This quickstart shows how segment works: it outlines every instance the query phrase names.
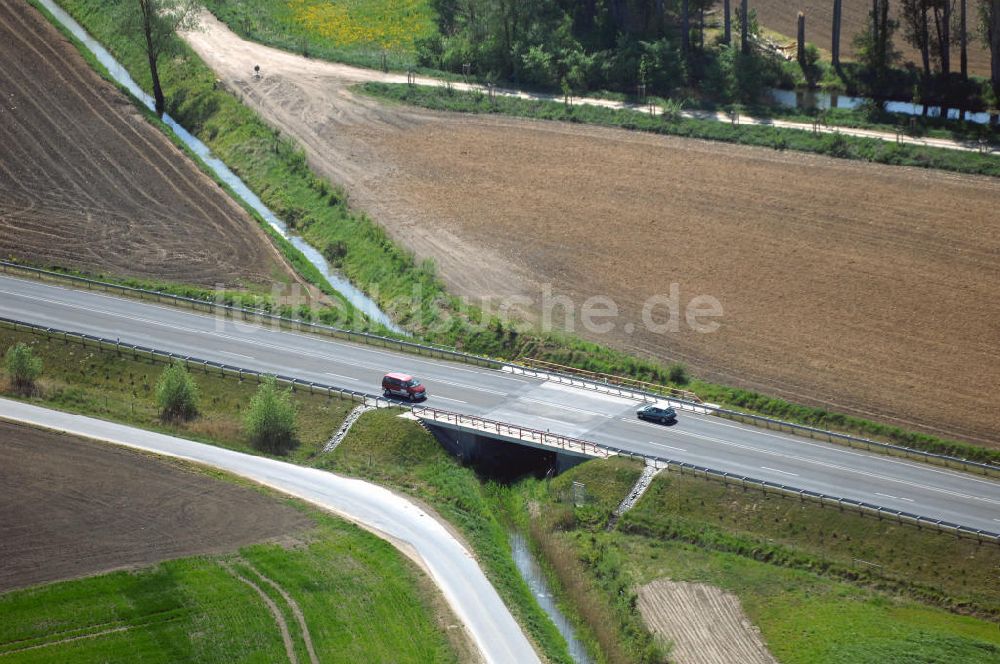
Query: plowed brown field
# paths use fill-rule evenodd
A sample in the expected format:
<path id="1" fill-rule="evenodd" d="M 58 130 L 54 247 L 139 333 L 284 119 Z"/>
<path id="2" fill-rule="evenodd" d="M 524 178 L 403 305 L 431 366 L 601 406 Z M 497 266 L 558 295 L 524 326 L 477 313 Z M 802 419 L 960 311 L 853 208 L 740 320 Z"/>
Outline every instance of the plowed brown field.
<path id="1" fill-rule="evenodd" d="M 703 584 L 674 582 L 667 580 L 658 580 L 640 588 L 638 592 L 638 606 L 643 617 L 654 633 L 674 643 L 670 659 L 678 664 L 716 664 L 720 663 L 761 664 L 776 664 L 777 660 L 769 652 L 756 629 L 744 615 L 738 598 L 715 587 Z"/>
<path id="2" fill-rule="evenodd" d="M 353 95 L 346 86 L 380 74 L 307 59 L 240 40 L 216 21 L 207 21 L 203 30 L 186 37 L 220 77 L 265 117 L 304 145 L 313 167 L 350 191 L 352 203 L 366 210 L 419 257 L 432 257 L 451 290 L 476 302 L 518 297 L 523 308 L 539 317 L 545 288 L 573 299 L 576 334 L 662 360 L 683 360 L 702 376 L 802 402 L 991 445 L 999 445 L 1000 415 L 994 391 L 1000 383 L 1000 246 L 999 180 L 567 124 L 436 113 L 385 105 Z M 640 312 L 652 296 L 669 294 L 673 282 L 679 286 L 680 322 L 678 332 L 658 333 L 645 326 Z M 707 335 L 692 330 L 684 323 L 684 309 L 696 295 L 714 296 L 724 307 L 719 331 Z M 581 325 L 580 308 L 594 294 L 612 297 L 621 313 L 607 333 L 589 331 Z M 264 77 L 255 81 L 247 63 L 260 63 Z"/>
<path id="3" fill-rule="evenodd" d="M 801 11 L 805 14 L 807 26 L 807 40 L 828 51 L 831 49 L 832 31 L 832 0 L 751 0 L 750 7 L 757 10 L 760 25 L 794 39 L 797 32 L 797 15 Z M 853 57 L 853 38 L 866 29 L 871 0 L 843 0 L 841 50 L 845 58 Z M 970 0 L 968 4 L 968 28 L 970 35 L 968 46 L 969 70 L 971 74 L 988 77 L 990 73 L 989 51 L 981 40 L 976 37 L 976 3 Z M 919 68 L 920 54 L 905 43 L 902 26 L 895 34 L 895 48 L 901 52 L 904 61 L 914 62 Z M 956 44 L 952 53 L 952 69 L 959 72 L 959 50 Z M 899 2 L 892 2 L 890 8 L 898 19 Z"/>
<path id="4" fill-rule="evenodd" d="M 256 222 L 139 113 L 126 97 L 92 71 L 73 46 L 24 0 L 6 0 L 0 6 L 0 255 L 89 271 L 184 282 L 210 286 L 220 282 L 229 286 L 292 280 L 292 272 Z"/>
<path id="5" fill-rule="evenodd" d="M 300 512 L 254 490 L 217 480 L 135 451 L 0 421 L 0 481 L 4 494 L 0 504 L 0 593 L 16 588 L 194 555 L 232 551 L 248 544 L 309 529 L 311 521 Z"/>

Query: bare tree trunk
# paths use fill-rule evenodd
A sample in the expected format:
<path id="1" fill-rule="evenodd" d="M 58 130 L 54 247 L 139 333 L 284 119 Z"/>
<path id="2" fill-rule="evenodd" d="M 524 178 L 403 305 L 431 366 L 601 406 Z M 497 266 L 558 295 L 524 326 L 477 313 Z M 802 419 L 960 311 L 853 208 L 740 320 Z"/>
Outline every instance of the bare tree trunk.
<path id="1" fill-rule="evenodd" d="M 880 0 L 873 0 L 872 5 L 872 44 L 879 44 L 879 16 Z"/>
<path id="2" fill-rule="evenodd" d="M 806 65 L 805 50 L 805 14 L 801 12 L 798 13 L 797 36 L 797 58 L 800 65 L 804 70 Z"/>
<path id="3" fill-rule="evenodd" d="M 995 96 L 1000 99 L 1000 0 L 991 0 L 988 10 L 988 29 L 989 41 L 991 52 L 991 81 Z"/>
<path id="4" fill-rule="evenodd" d="M 731 44 L 731 5 L 730 0 L 724 0 L 723 4 L 724 18 L 724 43 L 728 45 Z"/>
<path id="5" fill-rule="evenodd" d="M 162 117 L 165 111 L 165 100 L 158 72 L 158 52 L 153 42 L 152 27 L 153 13 L 156 9 L 147 3 L 143 2 L 139 4 L 142 12 L 143 31 L 146 43 L 146 50 L 150 69 L 154 100 L 154 110 L 158 117 Z"/>
<path id="6" fill-rule="evenodd" d="M 960 73 L 963 80 L 968 80 L 968 58 L 967 47 L 968 43 L 967 22 L 967 0 L 960 0 L 960 14 L 959 27 L 960 33 L 959 37 L 960 47 Z"/>
<path id="7" fill-rule="evenodd" d="M 690 52 L 690 21 L 689 0 L 682 0 L 682 27 L 682 52 L 686 55 Z"/>
<path id="8" fill-rule="evenodd" d="M 749 31 L 749 15 L 748 0 L 741 0 L 741 49 L 744 54 L 750 54 Z"/>
<path id="9" fill-rule="evenodd" d="M 832 63 L 835 69 L 839 71 L 841 66 L 840 61 L 840 38 L 841 28 L 842 6 L 842 0 L 834 0 L 833 13 L 832 40 Z"/>
<path id="10" fill-rule="evenodd" d="M 951 8 L 953 0 L 944 0 L 942 7 L 938 31 L 941 65 L 941 73 L 943 78 L 947 79 L 950 74 L 950 48 L 951 44 L 950 27 L 952 13 Z"/>

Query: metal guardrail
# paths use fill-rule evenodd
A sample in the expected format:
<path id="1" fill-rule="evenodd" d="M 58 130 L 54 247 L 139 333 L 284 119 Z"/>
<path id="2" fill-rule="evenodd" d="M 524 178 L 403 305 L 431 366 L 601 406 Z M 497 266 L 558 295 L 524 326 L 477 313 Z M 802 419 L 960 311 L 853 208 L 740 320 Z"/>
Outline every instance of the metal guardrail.
<path id="1" fill-rule="evenodd" d="M 309 332 L 353 342 L 496 369 L 505 369 L 561 383 L 635 399 L 653 401 L 665 399 L 664 394 L 602 382 L 553 370 L 536 369 L 513 362 L 508 362 L 462 352 L 452 348 L 408 341 L 289 318 L 262 311 L 109 283 L 59 273 L 0 260 L 0 272 L 17 274 L 43 280 L 68 282 L 87 288 L 187 307 L 209 313 L 221 313 L 229 317 L 262 324 L 269 322 L 276 327 Z M 678 397 L 666 397 L 682 408 L 710 414 L 745 423 L 869 451 L 926 462 L 937 465 L 994 477 L 1000 477 L 1000 466 L 981 463 L 868 439 L 727 409 Z"/>
<path id="2" fill-rule="evenodd" d="M 462 352 L 451 348 L 424 343 L 416 343 L 390 337 L 340 328 L 282 316 L 264 310 L 243 308 L 216 302 L 174 295 L 156 291 L 121 285 L 40 269 L 0 260 L 0 272 L 30 277 L 42 281 L 67 282 L 82 287 L 160 303 L 172 304 L 211 314 L 222 314 L 229 318 L 261 324 L 269 323 L 278 328 L 309 332 L 353 342 L 457 361 L 492 368 L 501 368 L 505 362 Z"/>
<path id="3" fill-rule="evenodd" d="M 69 343 L 78 343 L 85 347 L 90 346 L 100 350 L 130 355 L 135 359 L 147 359 L 153 362 L 168 364 L 178 361 L 190 370 L 198 370 L 224 377 L 249 378 L 261 381 L 265 376 L 273 375 L 278 383 L 290 386 L 292 390 L 301 389 L 314 394 L 323 394 L 352 401 L 376 408 L 383 408 L 400 405 L 395 402 L 380 396 L 303 380 L 293 377 L 267 373 L 185 355 L 138 345 L 121 342 L 83 333 L 71 332 L 49 327 L 23 322 L 0 316 L 0 326 L 16 330 L 25 330 L 35 334 L 40 334 Z"/>
<path id="4" fill-rule="evenodd" d="M 608 447 L 610 452 L 652 464 L 656 469 L 673 470 L 680 473 L 715 481 L 719 481 L 731 486 L 738 486 L 746 490 L 759 490 L 765 494 L 774 494 L 834 507 L 842 510 L 847 509 L 862 516 L 869 515 L 874 516 L 880 520 L 889 519 L 899 524 L 932 529 L 967 539 L 974 539 L 982 543 L 1000 545 L 1000 533 L 971 528 L 954 523 L 888 508 L 847 498 L 842 498 L 809 490 L 735 474 L 661 457 L 650 457 Z"/>
<path id="5" fill-rule="evenodd" d="M 849 499 L 837 497 L 699 466 L 662 457 L 640 455 L 630 451 L 501 422 L 422 406 L 412 406 L 411 411 L 415 417 L 447 422 L 462 426 L 465 422 L 473 430 L 500 435 L 597 457 L 622 456 L 641 460 L 659 469 L 669 469 L 768 493 L 774 493 L 876 516 L 881 519 L 892 518 L 899 523 L 931 528 L 957 536 L 1000 545 L 1000 534 L 966 527 L 956 524 Z M 184 355 L 104 338 L 0 317 L 0 327 L 26 331 L 111 352 L 131 354 L 135 359 L 146 358 L 154 362 L 170 363 L 179 360 L 187 367 L 227 377 L 264 379 L 266 373 Z M 280 375 L 274 375 L 278 382 L 316 394 L 325 394 L 378 408 L 399 407 L 403 404 L 384 397 Z"/>
<path id="6" fill-rule="evenodd" d="M 664 386 L 635 379 L 604 373 L 590 371 L 533 358 L 524 358 L 520 361 L 527 366 L 559 374 L 581 377 L 588 381 L 628 388 L 641 393 L 649 393 L 701 404 L 702 401 L 698 395 L 691 391 L 677 388 Z"/>
<path id="7" fill-rule="evenodd" d="M 480 417 L 455 413 L 430 407 L 414 406 L 411 410 L 415 417 L 436 422 L 442 422 L 475 431 L 509 437 L 528 443 L 532 443 L 599 458 L 607 458 L 613 454 L 608 449 L 596 443 L 562 435 Z"/>

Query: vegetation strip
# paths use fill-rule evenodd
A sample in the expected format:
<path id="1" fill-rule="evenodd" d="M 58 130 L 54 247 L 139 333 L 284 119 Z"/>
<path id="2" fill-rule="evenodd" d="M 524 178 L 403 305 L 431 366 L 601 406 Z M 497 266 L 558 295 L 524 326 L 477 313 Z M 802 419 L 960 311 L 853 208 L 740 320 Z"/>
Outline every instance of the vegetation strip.
<path id="1" fill-rule="evenodd" d="M 939 169 L 961 173 L 1000 177 L 1000 159 L 988 154 L 967 153 L 938 148 L 890 143 L 880 139 L 859 137 L 836 133 L 815 134 L 805 130 L 756 125 L 725 124 L 717 121 L 692 118 L 660 111 L 655 114 L 627 109 L 615 109 L 585 104 L 574 105 L 556 101 L 530 100 L 499 95 L 492 99 L 480 90 L 461 91 L 440 87 L 368 82 L 356 87 L 372 97 L 435 110 L 470 113 L 507 115 L 533 119 L 583 123 L 675 136 L 814 153 L 834 157 L 887 164 Z"/>

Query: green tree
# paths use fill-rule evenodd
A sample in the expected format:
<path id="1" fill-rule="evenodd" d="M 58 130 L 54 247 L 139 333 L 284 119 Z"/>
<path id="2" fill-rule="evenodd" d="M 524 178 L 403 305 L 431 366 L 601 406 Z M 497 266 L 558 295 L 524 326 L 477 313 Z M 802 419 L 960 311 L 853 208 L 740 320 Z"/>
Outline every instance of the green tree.
<path id="1" fill-rule="evenodd" d="M 17 392 L 24 394 L 31 394 L 35 388 L 35 382 L 42 373 L 42 362 L 40 358 L 35 357 L 32 348 L 23 342 L 20 342 L 8 349 L 5 358 L 5 366 L 13 389 Z"/>
<path id="2" fill-rule="evenodd" d="M 291 390 L 279 390 L 274 376 L 267 376 L 253 396 L 244 416 L 245 429 L 254 448 L 270 453 L 283 454 L 295 446 L 297 430 L 295 405 L 291 400 Z"/>
<path id="3" fill-rule="evenodd" d="M 179 42 L 173 37 L 178 30 L 192 29 L 197 23 L 197 15 L 202 6 L 200 0 L 116 0 L 119 4 L 123 33 L 146 52 L 152 82 L 155 112 L 161 117 L 165 111 L 165 100 L 158 72 L 158 64 L 161 56 L 173 54 Z"/>
<path id="4" fill-rule="evenodd" d="M 156 396 L 162 418 L 166 420 L 185 420 L 193 418 L 197 413 L 197 405 L 199 397 L 199 389 L 193 378 L 188 372 L 183 363 L 178 361 L 165 369 L 158 380 L 156 391 Z"/>

